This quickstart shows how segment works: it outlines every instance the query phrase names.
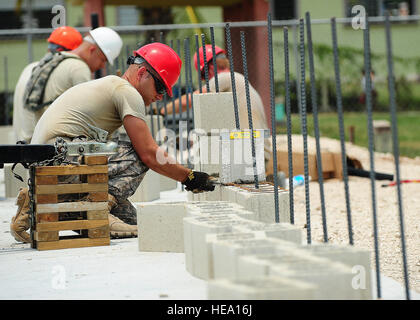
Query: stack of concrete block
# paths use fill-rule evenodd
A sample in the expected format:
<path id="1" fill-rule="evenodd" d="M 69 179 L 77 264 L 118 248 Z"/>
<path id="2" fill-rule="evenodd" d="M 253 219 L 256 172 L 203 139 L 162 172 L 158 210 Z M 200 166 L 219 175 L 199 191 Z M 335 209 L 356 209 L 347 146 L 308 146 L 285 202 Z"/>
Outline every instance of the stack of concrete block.
<path id="1" fill-rule="evenodd" d="M 5 194 L 5 198 L 14 198 L 18 195 L 20 188 L 28 188 L 27 182 L 29 177 L 29 173 L 28 169 L 26 169 L 20 164 L 16 165 L 14 172 L 23 178 L 23 182 L 14 177 L 12 170 L 13 164 L 4 164 L 4 172 Z"/>
<path id="2" fill-rule="evenodd" d="M 268 275 L 269 276 L 280 276 L 311 283 L 319 287 L 316 293 L 315 299 L 372 299 L 367 291 L 358 290 L 353 287 L 353 282 L 354 274 L 349 266 L 341 263 L 335 262 L 325 258 L 316 257 L 307 251 L 296 248 L 292 251 L 287 248 L 281 248 L 274 254 L 241 256 L 239 260 L 238 267 L 237 278 L 242 279 L 246 279 Z"/>
<path id="3" fill-rule="evenodd" d="M 281 247 L 289 247 L 291 246 L 296 247 L 296 245 L 290 242 L 273 238 L 268 238 L 264 239 L 233 240 L 213 241 L 213 258 L 214 278 L 221 278 L 236 279 L 238 276 L 238 265 L 239 257 L 244 255 L 261 254 L 273 254 L 276 252 L 276 248 Z"/>
<path id="4" fill-rule="evenodd" d="M 187 217 L 183 219 L 184 227 L 184 244 L 186 264 L 186 270 L 195 276 L 203 279 L 207 279 L 209 275 L 209 262 L 206 237 L 209 234 L 231 233 L 233 226 L 242 224 L 248 221 L 234 214 L 230 214 L 226 215 L 220 215 Z"/>
<path id="5" fill-rule="evenodd" d="M 274 223 L 270 224 L 264 223 L 251 223 L 245 224 L 239 226 L 235 226 L 233 229 L 234 232 L 248 232 L 263 231 L 268 238 L 275 238 L 283 240 L 292 242 L 296 244 L 302 244 L 302 229 L 296 226 L 289 223 Z"/>
<path id="6" fill-rule="evenodd" d="M 208 299 L 215 300 L 311 300 L 316 298 L 316 292 L 318 289 L 316 285 L 284 277 L 275 276 L 265 277 L 245 280 L 237 279 L 219 279 L 208 282 Z"/>
<path id="7" fill-rule="evenodd" d="M 199 202 L 188 202 L 184 205 L 186 205 L 187 216 L 192 216 L 215 215 L 220 215 L 235 214 L 244 219 L 252 220 L 256 220 L 256 214 L 253 212 L 245 210 L 243 207 L 235 203 L 231 203 L 223 201 L 201 201 Z"/>
<path id="8" fill-rule="evenodd" d="M 215 189 L 213 191 L 207 192 L 196 193 L 188 192 L 187 197 L 188 201 L 220 201 L 222 200 L 222 196 L 224 189 L 224 187 L 219 185 L 215 185 Z"/>
<path id="9" fill-rule="evenodd" d="M 131 202 L 146 202 L 156 200 L 160 198 L 160 174 L 152 170 L 148 170 L 141 183 L 134 194 L 128 198 Z"/>
<path id="10" fill-rule="evenodd" d="M 160 177 L 160 191 L 164 191 L 173 190 L 177 188 L 177 181 L 173 179 L 167 177 L 163 175 L 159 175 Z"/>
<path id="11" fill-rule="evenodd" d="M 184 252 L 184 242 L 183 219 L 186 216 L 186 212 L 184 202 L 173 202 L 169 203 L 142 203 L 137 205 L 138 242 L 140 251 L 165 252 L 176 252 L 180 253 Z"/>

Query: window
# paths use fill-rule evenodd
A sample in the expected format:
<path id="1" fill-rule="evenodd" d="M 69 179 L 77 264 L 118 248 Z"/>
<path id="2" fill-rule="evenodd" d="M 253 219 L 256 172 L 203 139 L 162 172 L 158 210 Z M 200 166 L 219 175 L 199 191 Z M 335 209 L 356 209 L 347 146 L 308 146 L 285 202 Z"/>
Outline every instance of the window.
<path id="1" fill-rule="evenodd" d="M 271 7 L 273 15 L 273 20 L 286 20 L 295 19 L 296 17 L 296 1 L 294 0 L 271 0 Z"/>
<path id="2" fill-rule="evenodd" d="M 413 15 L 416 13 L 415 0 L 346 0 L 346 17 L 352 17 L 353 15 L 351 12 L 353 6 L 358 5 L 363 5 L 366 9 L 369 16 L 384 16 L 388 12 L 393 16 L 398 16 L 402 17 L 404 16 Z"/>
<path id="3" fill-rule="evenodd" d="M 138 25 L 139 23 L 139 19 L 140 13 L 139 9 L 135 6 L 118 6 L 117 9 L 117 24 L 121 26 L 127 26 Z"/>

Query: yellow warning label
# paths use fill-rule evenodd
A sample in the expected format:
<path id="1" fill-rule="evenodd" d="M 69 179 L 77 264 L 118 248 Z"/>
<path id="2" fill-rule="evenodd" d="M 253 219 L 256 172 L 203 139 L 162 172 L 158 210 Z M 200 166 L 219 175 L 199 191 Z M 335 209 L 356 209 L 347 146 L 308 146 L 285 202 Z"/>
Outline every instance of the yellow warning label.
<path id="1" fill-rule="evenodd" d="M 250 137 L 250 131 L 237 131 L 235 132 L 231 132 L 230 134 L 230 138 L 231 140 L 236 139 L 249 139 Z M 258 138 L 261 136 L 261 132 L 259 131 L 254 131 L 253 130 L 254 138 Z"/>

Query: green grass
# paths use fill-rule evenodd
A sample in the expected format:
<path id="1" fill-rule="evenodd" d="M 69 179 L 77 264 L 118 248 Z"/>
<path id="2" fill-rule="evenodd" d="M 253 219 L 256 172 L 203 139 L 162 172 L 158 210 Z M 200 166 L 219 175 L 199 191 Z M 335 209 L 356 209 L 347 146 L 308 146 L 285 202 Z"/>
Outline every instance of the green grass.
<path id="1" fill-rule="evenodd" d="M 397 118 L 399 139 L 400 155 L 413 158 L 420 155 L 420 111 L 409 112 L 398 112 Z M 350 131 L 350 126 L 355 126 L 355 144 L 366 147 L 368 146 L 367 123 L 367 113 L 346 112 L 344 116 L 345 135 L 346 141 L 349 141 Z M 337 113 L 321 113 L 318 117 L 321 136 L 330 138 L 339 139 L 338 117 Z M 293 113 L 292 118 L 292 134 L 301 134 L 301 125 L 299 115 Z M 390 120 L 390 114 L 377 112 L 373 114 L 373 120 Z M 308 127 L 308 134 L 314 137 L 313 115 L 309 114 L 307 119 Z M 287 131 L 285 123 L 277 126 L 277 133 L 285 134 Z"/>

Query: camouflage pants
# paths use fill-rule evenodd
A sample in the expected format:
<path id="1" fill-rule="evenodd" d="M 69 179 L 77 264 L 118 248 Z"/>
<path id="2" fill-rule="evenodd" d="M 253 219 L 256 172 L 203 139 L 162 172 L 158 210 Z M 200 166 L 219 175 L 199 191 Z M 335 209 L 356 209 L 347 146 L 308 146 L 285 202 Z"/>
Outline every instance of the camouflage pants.
<path id="1" fill-rule="evenodd" d="M 118 145 L 117 153 L 112 155 L 108 159 L 108 193 L 115 197 L 117 201 L 117 205 L 111 209 L 110 213 L 119 218 L 126 223 L 133 225 L 137 224 L 137 213 L 136 209 L 127 198 L 133 195 L 139 186 L 149 168 L 141 161 L 134 149 L 130 141 L 114 140 Z M 87 141 L 87 139 L 78 137 L 72 140 L 72 142 L 83 141 Z M 70 161 L 74 161 L 76 159 L 69 159 Z"/>

